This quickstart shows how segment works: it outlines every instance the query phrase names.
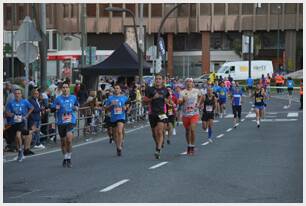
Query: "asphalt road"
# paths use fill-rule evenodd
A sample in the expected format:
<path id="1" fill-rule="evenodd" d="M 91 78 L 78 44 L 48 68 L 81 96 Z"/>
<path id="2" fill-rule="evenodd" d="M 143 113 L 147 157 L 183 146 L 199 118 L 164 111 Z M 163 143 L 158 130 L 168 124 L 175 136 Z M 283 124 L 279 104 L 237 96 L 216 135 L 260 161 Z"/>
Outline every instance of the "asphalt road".
<path id="1" fill-rule="evenodd" d="M 299 104 L 295 101 L 291 107 L 283 109 L 287 101 L 273 98 L 269 100 L 265 118 L 260 128 L 256 127 L 250 100 L 244 97 L 243 120 L 236 129 L 232 129 L 233 123 L 229 115 L 222 119 L 217 119 L 213 129 L 214 142 L 207 144 L 207 133 L 202 130 L 199 123 L 197 129 L 196 153 L 193 157 L 185 155 L 186 146 L 183 127 L 180 125 L 177 129 L 177 135 L 173 137 L 171 144 L 164 147 L 160 161 L 154 159 L 154 145 L 148 125 L 130 130 L 126 135 L 122 157 L 116 157 L 115 146 L 109 144 L 106 137 L 74 147 L 72 155 L 73 168 L 62 168 L 62 154 L 57 151 L 26 158 L 22 163 L 11 161 L 4 163 L 3 170 L 3 202 L 96 202 L 129 203 L 133 202 L 160 203 L 183 203 L 187 202 L 194 203 L 271 202 L 283 203 L 303 202 L 303 113 L 298 110 Z M 231 114 L 231 110 L 228 104 L 227 114 Z"/>

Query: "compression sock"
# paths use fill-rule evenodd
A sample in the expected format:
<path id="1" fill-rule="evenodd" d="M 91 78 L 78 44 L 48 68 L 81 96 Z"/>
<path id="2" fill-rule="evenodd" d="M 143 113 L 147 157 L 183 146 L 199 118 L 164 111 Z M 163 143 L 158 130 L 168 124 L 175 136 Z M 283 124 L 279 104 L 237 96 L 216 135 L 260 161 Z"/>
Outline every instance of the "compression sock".
<path id="1" fill-rule="evenodd" d="M 210 139 L 212 135 L 212 128 L 208 128 L 208 138 Z"/>

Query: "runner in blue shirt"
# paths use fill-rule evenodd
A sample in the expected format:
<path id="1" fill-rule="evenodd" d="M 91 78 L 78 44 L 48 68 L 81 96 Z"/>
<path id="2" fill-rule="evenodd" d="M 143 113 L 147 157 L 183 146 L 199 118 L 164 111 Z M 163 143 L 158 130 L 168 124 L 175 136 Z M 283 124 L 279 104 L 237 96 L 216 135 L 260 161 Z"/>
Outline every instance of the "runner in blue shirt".
<path id="1" fill-rule="evenodd" d="M 225 111 L 226 107 L 225 107 L 227 96 L 228 89 L 225 86 L 224 82 L 221 82 L 221 84 L 217 91 L 219 98 L 220 112 L 220 116 L 222 119 L 223 115 L 224 113 L 225 115 Z"/>
<path id="2" fill-rule="evenodd" d="M 238 122 L 241 122 L 240 121 L 241 117 L 241 113 L 242 107 L 241 109 L 242 97 L 242 91 L 240 87 L 239 86 L 238 82 L 236 82 L 232 90 L 231 95 L 232 103 L 232 107 L 234 118 L 234 127 L 235 129 L 238 125 Z M 237 115 L 238 117 L 238 121 L 237 120 Z"/>
<path id="3" fill-rule="evenodd" d="M 288 77 L 287 82 L 288 95 L 289 103 L 288 107 L 291 106 L 293 91 L 294 86 L 294 82 L 291 77 Z"/>
<path id="4" fill-rule="evenodd" d="M 246 81 L 248 89 L 249 97 L 253 96 L 252 95 L 252 93 L 254 81 L 250 76 Z"/>
<path id="5" fill-rule="evenodd" d="M 105 105 L 107 109 L 111 111 L 111 115 L 110 120 L 113 130 L 112 134 L 116 144 L 117 150 L 117 155 L 120 156 L 122 155 L 122 147 L 124 132 L 124 125 L 126 121 L 126 110 L 127 112 L 129 106 L 128 97 L 121 94 L 121 89 L 120 85 L 115 85 L 114 88 L 114 95 L 110 96 L 106 101 Z"/>
<path id="6" fill-rule="evenodd" d="M 8 122 L 8 124 L 12 126 L 12 131 L 14 131 L 14 136 L 16 137 L 16 141 L 18 152 L 17 161 L 21 162 L 24 158 L 24 155 L 29 155 L 34 154 L 30 149 L 31 142 L 32 138 L 32 136 L 27 129 L 27 126 L 26 126 L 28 118 L 31 113 L 34 109 L 31 103 L 27 100 L 22 98 L 21 90 L 20 89 L 16 89 L 14 93 L 15 99 L 14 99 L 9 102 L 8 103 L 6 107 L 6 115 Z M 22 143 L 24 139 L 24 150 L 23 152 Z"/>
<path id="7" fill-rule="evenodd" d="M 73 132 L 73 130 L 76 124 L 76 112 L 78 109 L 79 104 L 76 96 L 74 95 L 70 95 L 70 91 L 69 84 L 65 82 L 64 81 L 62 88 L 62 95 L 58 96 L 53 103 L 51 107 L 53 112 L 57 111 L 56 112 L 56 123 L 58 127 L 58 131 L 61 139 L 61 147 L 64 157 L 63 164 L 62 162 L 63 167 L 67 167 L 71 168 L 72 166 L 71 160 L 72 150 L 72 141 L 74 137 Z"/>

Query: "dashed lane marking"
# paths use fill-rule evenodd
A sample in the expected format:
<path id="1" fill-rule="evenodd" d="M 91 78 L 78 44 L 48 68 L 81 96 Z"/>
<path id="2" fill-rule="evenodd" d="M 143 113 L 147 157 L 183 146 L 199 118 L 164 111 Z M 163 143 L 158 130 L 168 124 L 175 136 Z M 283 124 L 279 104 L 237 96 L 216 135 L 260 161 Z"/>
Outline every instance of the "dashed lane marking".
<path id="1" fill-rule="evenodd" d="M 221 134 L 216 137 L 216 138 L 220 138 L 224 136 L 224 134 Z"/>
<path id="2" fill-rule="evenodd" d="M 288 117 L 298 117 L 299 114 L 296 112 L 289 112 L 287 116 Z"/>
<path id="3" fill-rule="evenodd" d="M 210 142 L 205 142 L 201 144 L 204 146 L 210 144 L 208 143 Z"/>
<path id="4" fill-rule="evenodd" d="M 231 128 L 230 128 L 225 131 L 228 132 L 229 132 L 233 129 Z"/>
<path id="5" fill-rule="evenodd" d="M 148 169 L 155 169 L 164 165 L 168 163 L 167 161 L 163 162 L 162 162 L 158 164 L 152 166 Z"/>
<path id="6" fill-rule="evenodd" d="M 102 192 L 107 192 L 114 189 L 115 188 L 129 181 L 129 179 L 124 179 L 107 187 L 99 191 Z"/>

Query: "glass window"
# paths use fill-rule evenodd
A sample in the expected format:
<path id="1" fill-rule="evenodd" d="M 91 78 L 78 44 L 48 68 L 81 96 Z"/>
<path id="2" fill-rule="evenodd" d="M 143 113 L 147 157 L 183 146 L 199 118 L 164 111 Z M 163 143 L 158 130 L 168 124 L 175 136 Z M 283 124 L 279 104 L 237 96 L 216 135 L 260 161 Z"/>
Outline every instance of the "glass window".
<path id="1" fill-rule="evenodd" d="M 282 5 L 281 4 L 277 4 L 273 3 L 274 4 L 270 4 L 270 11 L 272 15 L 282 14 L 281 13 L 282 9 Z"/>
<path id="2" fill-rule="evenodd" d="M 25 8 L 22 4 L 22 6 L 18 6 L 18 18 L 19 20 L 23 20 L 25 16 Z"/>
<path id="3" fill-rule="evenodd" d="M 96 17 L 96 4 L 88 4 L 86 5 L 87 17 Z"/>
<path id="4" fill-rule="evenodd" d="M 210 48 L 214 50 L 218 50 L 222 49 L 222 34 L 219 32 L 214 32 L 214 33 L 210 35 Z"/>
<path id="5" fill-rule="evenodd" d="M 114 18 L 115 17 L 122 17 L 123 13 L 121 12 L 112 12 Z M 124 6 L 121 4 L 112 4 L 112 7 L 116 7 L 121 8 Z"/>
<path id="6" fill-rule="evenodd" d="M 230 68 L 230 72 L 234 72 L 235 70 L 235 66 L 231 66 Z"/>
<path id="7" fill-rule="evenodd" d="M 210 16 L 211 14 L 211 4 L 202 3 L 201 5 L 200 3 L 200 15 Z"/>
<path id="8" fill-rule="evenodd" d="M 299 10 L 300 14 L 304 15 L 303 14 L 303 4 L 299 4 Z"/>
<path id="9" fill-rule="evenodd" d="M 148 17 L 148 4 L 143 4 L 143 15 L 144 17 Z"/>
<path id="10" fill-rule="evenodd" d="M 53 43 L 52 48 L 54 49 L 58 49 L 57 46 L 57 32 L 54 31 L 52 34 L 52 41 Z"/>
<path id="11" fill-rule="evenodd" d="M 285 14 L 296 14 L 297 10 L 296 4 L 292 3 L 288 3 L 286 4 L 285 5 Z"/>
<path id="12" fill-rule="evenodd" d="M 214 6 L 214 15 L 225 15 L 225 4 L 221 3 L 215 3 Z"/>
<path id="13" fill-rule="evenodd" d="M 165 15 L 176 5 L 172 3 L 173 4 L 164 4 L 164 15 Z M 176 10 L 172 12 L 169 16 L 170 17 L 176 17 Z"/>
<path id="14" fill-rule="evenodd" d="M 187 17 L 189 14 L 188 15 L 189 11 L 188 13 L 189 9 L 189 4 L 185 4 L 181 6 L 177 9 L 178 11 L 178 16 L 181 17 Z"/>
<path id="15" fill-rule="evenodd" d="M 107 4 L 99 4 L 99 13 L 100 17 L 108 17 L 109 16 L 109 12 L 103 10 L 111 5 Z"/>
<path id="16" fill-rule="evenodd" d="M 63 5 L 64 9 L 64 18 L 70 17 L 69 16 L 69 11 L 68 4 L 65 4 Z"/>
<path id="17" fill-rule="evenodd" d="M 259 8 L 257 5 L 256 10 L 256 14 L 261 15 L 267 15 L 268 11 L 268 4 L 264 3 L 263 2 Z"/>
<path id="18" fill-rule="evenodd" d="M 197 8 L 196 4 L 190 4 L 190 16 L 192 17 L 196 17 L 197 11 L 196 10 L 196 6 Z"/>
<path id="19" fill-rule="evenodd" d="M 253 15 L 253 13 L 254 3 L 243 3 L 242 6 L 242 14 L 245 15 Z"/>
<path id="20" fill-rule="evenodd" d="M 46 18 L 51 19 L 52 17 L 52 5 L 50 4 L 46 4 Z"/>
<path id="21" fill-rule="evenodd" d="M 131 10 L 132 12 L 132 14 L 133 12 L 135 16 L 135 10 L 136 12 L 135 7 L 137 5 L 133 4 L 127 4 L 126 3 L 125 8 Z M 126 13 L 126 17 L 131 17 L 131 16 L 127 11 Z M 138 5 L 139 7 L 140 9 L 140 4 Z"/>
<path id="22" fill-rule="evenodd" d="M 4 19 L 5 21 L 10 20 L 11 20 L 12 9 L 12 5 L 4 4 Z"/>
<path id="23" fill-rule="evenodd" d="M 77 13 L 78 9 L 78 8 L 76 4 L 71 4 L 71 17 L 74 18 L 76 17 L 78 12 Z"/>
<path id="24" fill-rule="evenodd" d="M 154 17 L 162 17 L 162 4 L 151 4 L 151 16 Z"/>
<path id="25" fill-rule="evenodd" d="M 239 15 L 239 4 L 235 3 L 237 4 L 228 4 L 228 15 Z"/>

